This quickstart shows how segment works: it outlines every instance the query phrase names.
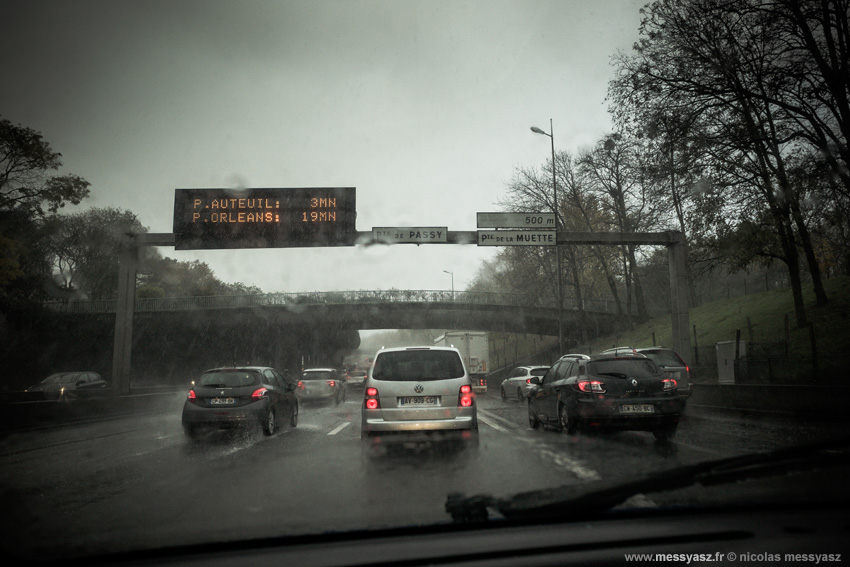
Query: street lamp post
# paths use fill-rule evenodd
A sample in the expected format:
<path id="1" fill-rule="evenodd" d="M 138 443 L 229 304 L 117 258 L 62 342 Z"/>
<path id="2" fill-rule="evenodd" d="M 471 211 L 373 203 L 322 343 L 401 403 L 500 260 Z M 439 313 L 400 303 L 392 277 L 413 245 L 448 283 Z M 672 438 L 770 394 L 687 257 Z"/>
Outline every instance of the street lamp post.
<path id="1" fill-rule="evenodd" d="M 453 272 L 451 271 L 443 270 L 443 272 L 451 275 L 451 286 L 452 300 L 454 301 L 455 294 L 454 289 L 453 276 Z"/>
<path id="2" fill-rule="evenodd" d="M 553 211 L 555 215 L 556 235 L 556 257 L 558 308 L 558 337 L 559 353 L 563 354 L 564 350 L 563 329 L 563 294 L 561 260 L 560 248 L 557 242 L 557 234 L 559 230 L 559 221 L 557 191 L 556 176 L 556 171 L 553 128 L 552 119 L 550 119 L 550 134 L 537 127 L 531 127 L 531 131 L 537 134 L 541 134 L 550 138 L 552 159 L 553 195 Z"/>

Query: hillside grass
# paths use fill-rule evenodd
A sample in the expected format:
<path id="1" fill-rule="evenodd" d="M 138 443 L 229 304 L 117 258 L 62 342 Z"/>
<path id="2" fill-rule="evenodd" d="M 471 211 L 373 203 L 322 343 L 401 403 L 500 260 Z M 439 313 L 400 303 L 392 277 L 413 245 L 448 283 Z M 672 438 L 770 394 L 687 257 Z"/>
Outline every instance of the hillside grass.
<path id="1" fill-rule="evenodd" d="M 783 350 L 787 338 L 789 356 L 810 360 L 813 353 L 809 327 L 797 328 L 792 296 L 790 288 L 756 293 L 701 305 L 689 310 L 691 345 L 697 347 L 701 366 L 705 366 L 707 371 L 699 374 L 705 378 L 716 377 L 716 370 L 710 370 L 716 362 L 716 342 L 735 340 L 738 330 L 742 341 L 759 344 L 770 343 Z M 825 280 L 824 284 L 829 301 L 827 305 L 817 307 L 811 284 L 805 285 L 803 290 L 807 316 L 814 328 L 815 343 L 822 371 L 847 373 L 845 369 L 850 365 L 850 277 L 839 277 Z M 597 353 L 609 348 L 619 346 L 672 346 L 671 318 L 668 313 L 626 330 L 594 339 L 585 345 L 568 348 L 572 352 L 584 352 Z M 531 336 L 513 335 L 513 339 L 504 346 L 517 353 L 530 353 L 533 349 L 556 342 L 554 338 L 544 341 L 535 335 L 532 343 Z M 504 341 L 504 335 L 500 334 L 497 340 Z M 786 313 L 788 320 L 788 329 L 786 338 Z"/>
<path id="2" fill-rule="evenodd" d="M 799 356 L 809 354 L 811 349 L 809 328 L 796 328 L 792 295 L 790 288 L 757 293 L 708 303 L 689 310 L 691 344 L 695 343 L 701 348 L 726 340 L 735 340 L 737 330 L 741 332 L 741 339 L 757 343 L 782 342 L 786 341 L 785 328 L 785 318 L 788 314 L 788 340 L 791 353 Z M 829 356 L 846 353 L 850 344 L 850 276 L 825 280 L 825 288 L 830 303 L 817 307 L 811 285 L 806 285 L 803 290 L 807 316 L 814 326 L 817 348 L 820 355 Z M 594 352 L 621 345 L 638 346 L 651 346 L 654 332 L 656 345 L 672 345 L 671 321 L 669 314 L 654 318 L 629 330 L 596 339 L 588 344 Z M 694 341 L 694 326 L 696 330 Z"/>

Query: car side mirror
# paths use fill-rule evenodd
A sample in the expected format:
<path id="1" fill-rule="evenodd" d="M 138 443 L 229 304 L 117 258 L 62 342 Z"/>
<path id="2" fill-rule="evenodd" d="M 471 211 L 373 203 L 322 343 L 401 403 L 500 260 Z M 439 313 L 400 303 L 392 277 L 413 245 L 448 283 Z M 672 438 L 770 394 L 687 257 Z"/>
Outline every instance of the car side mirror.
<path id="1" fill-rule="evenodd" d="M 535 376 L 530 378 L 530 383 L 534 385 L 538 385 L 542 382 L 540 382 L 540 378 L 539 376 Z"/>

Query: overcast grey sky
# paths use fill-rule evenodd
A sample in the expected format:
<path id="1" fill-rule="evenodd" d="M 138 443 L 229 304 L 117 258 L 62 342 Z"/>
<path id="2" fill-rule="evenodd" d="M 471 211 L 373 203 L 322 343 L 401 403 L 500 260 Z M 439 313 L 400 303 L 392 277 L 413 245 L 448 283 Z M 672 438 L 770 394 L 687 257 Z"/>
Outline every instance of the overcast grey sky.
<path id="1" fill-rule="evenodd" d="M 574 151 L 599 139 L 610 127 L 604 95 L 613 72 L 608 59 L 618 50 L 629 51 L 638 36 L 640 0 L 476 1 L 239 1 L 5 0 L 0 3 L 0 47 L 4 56 L 0 95 L 0 116 L 39 131 L 64 158 L 63 173 L 76 173 L 91 182 L 91 196 L 82 207 L 130 208 L 152 232 L 172 232 L 174 188 L 356 186 L 359 231 L 378 226 L 446 226 L 451 230 L 476 230 L 476 213 L 494 210 L 516 168 L 541 166 L 550 155 L 549 139 L 529 132 L 532 124 L 547 130 L 553 118 L 556 149 Z M 391 246 L 223 251 L 160 251 L 179 260 L 202 259 L 224 280 L 256 285 L 267 291 L 366 289 L 449 289 L 452 271 L 456 290 L 470 284 L 482 260 L 493 256 L 496 249 L 454 245 Z"/>

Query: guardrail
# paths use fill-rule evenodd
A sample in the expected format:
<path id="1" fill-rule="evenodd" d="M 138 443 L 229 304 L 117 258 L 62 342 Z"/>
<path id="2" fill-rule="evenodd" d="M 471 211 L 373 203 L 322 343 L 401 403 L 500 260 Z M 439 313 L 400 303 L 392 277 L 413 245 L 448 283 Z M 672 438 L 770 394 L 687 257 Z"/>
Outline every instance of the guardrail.
<path id="1" fill-rule="evenodd" d="M 294 307 L 316 305 L 422 303 L 455 303 L 461 305 L 477 305 L 546 308 L 557 309 L 554 298 L 527 294 L 432 290 L 374 290 L 292 293 L 274 293 L 254 295 L 204 296 L 188 297 L 142 298 L 135 300 L 135 312 L 142 312 L 265 307 Z M 86 300 L 45 302 L 45 308 L 64 313 L 115 313 L 117 300 Z M 583 307 L 586 312 L 617 314 L 617 303 L 606 300 L 583 300 Z M 563 309 L 578 310 L 577 301 L 573 298 L 564 298 Z"/>

